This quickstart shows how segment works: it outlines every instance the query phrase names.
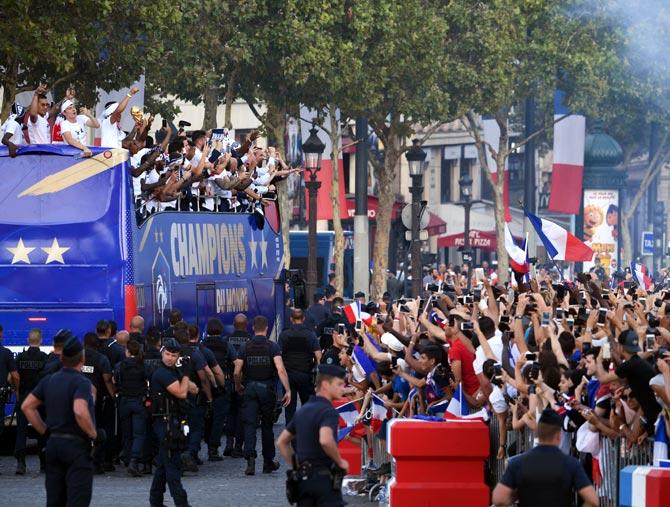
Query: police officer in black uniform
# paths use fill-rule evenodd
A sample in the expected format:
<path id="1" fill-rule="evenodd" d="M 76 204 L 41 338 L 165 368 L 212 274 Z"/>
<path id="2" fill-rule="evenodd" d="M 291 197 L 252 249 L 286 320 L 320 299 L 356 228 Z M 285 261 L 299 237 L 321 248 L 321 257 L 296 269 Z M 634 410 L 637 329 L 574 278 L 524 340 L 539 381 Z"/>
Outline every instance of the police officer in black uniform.
<path id="1" fill-rule="evenodd" d="M 348 469 L 348 462 L 341 457 L 337 445 L 337 437 L 339 416 L 332 404 L 333 400 L 343 397 L 345 370 L 339 366 L 319 365 L 316 383 L 316 395 L 311 397 L 308 402 L 300 408 L 291 422 L 280 435 L 277 441 L 277 447 L 287 463 L 293 463 L 294 469 L 290 476 L 289 486 L 291 490 L 289 496 L 300 506 L 312 506 L 337 507 L 345 505 L 340 491 L 341 481 Z M 297 442 L 295 456 L 291 442 L 295 438 Z"/>
<path id="2" fill-rule="evenodd" d="M 277 399 L 276 390 L 278 375 L 285 391 L 281 404 L 285 407 L 290 403 L 291 395 L 289 382 L 278 345 L 267 338 L 268 322 L 264 315 L 255 316 L 253 324 L 255 336 L 241 347 L 238 357 L 235 361 L 234 376 L 236 391 L 243 395 L 242 415 L 244 431 L 244 454 L 247 461 L 246 475 L 255 475 L 256 439 L 256 431 L 259 414 L 261 419 L 262 451 L 264 460 L 263 473 L 271 473 L 279 468 L 279 463 L 275 459 L 274 437 L 273 433 L 274 413 Z"/>
<path id="3" fill-rule="evenodd" d="M 51 353 L 48 354 L 42 370 L 39 375 L 40 380 L 46 376 L 52 374 L 61 369 L 62 365 L 61 359 L 63 347 L 65 342 L 70 335 L 70 331 L 65 329 L 60 329 L 54 336 L 52 340 L 53 349 Z"/>
<path id="4" fill-rule="evenodd" d="M 223 452 L 223 456 L 231 456 L 234 458 L 242 458 L 244 455 L 242 448 L 244 440 L 243 427 L 241 414 L 242 398 L 236 391 L 233 384 L 229 383 L 227 394 L 230 398 L 225 428 L 226 440 L 226 445 Z M 244 343 L 248 342 L 251 337 L 248 331 L 248 320 L 245 314 L 240 313 L 234 316 L 233 324 L 234 330 L 228 337 L 228 341 L 234 347 L 237 356 L 241 347 Z"/>
<path id="5" fill-rule="evenodd" d="M 148 392 L 147 372 L 144 365 L 141 345 L 132 339 L 127 345 L 126 358 L 115 368 L 114 377 L 119 393 L 119 408 L 123 439 L 123 454 L 126 460 L 129 460 L 127 471 L 131 476 L 137 477 L 142 475 L 140 464 L 143 453 L 146 435 L 146 426 L 147 416 L 144 403 Z"/>
<path id="6" fill-rule="evenodd" d="M 314 387 L 312 373 L 315 363 L 320 362 L 321 354 L 319 343 L 314 332 L 304 324 L 305 317 L 302 309 L 294 308 L 291 314 L 291 327 L 280 334 L 278 338 L 278 344 L 282 353 L 282 358 L 287 371 L 291 390 L 291 400 L 285 411 L 286 424 L 290 422 L 295 413 L 299 396 L 302 405 L 306 403 L 310 396 L 314 395 Z"/>
<path id="7" fill-rule="evenodd" d="M 208 442 L 208 461 L 219 461 L 223 459 L 217 454 L 229 410 L 233 388 L 232 381 L 232 376 L 234 369 L 234 361 L 237 357 L 235 349 L 229 342 L 228 337 L 222 337 L 223 326 L 219 318 L 211 318 L 207 324 L 207 335 L 201 345 L 214 355 L 217 365 L 213 370 L 216 381 L 216 387 L 213 391 L 211 426 Z"/>
<path id="8" fill-rule="evenodd" d="M 189 361 L 180 361 L 181 345 L 173 338 L 165 338 L 162 353 L 162 363 L 153 374 L 151 381 L 151 395 L 153 415 L 153 430 L 160 443 L 156 466 L 150 491 L 150 506 L 155 507 L 162 507 L 166 484 L 177 507 L 188 506 L 187 495 L 181 482 L 181 452 L 188 447 L 188 438 L 185 431 L 186 409 L 185 403 L 188 395 L 197 395 L 197 387 L 177 366 L 178 360 L 183 368 Z"/>
<path id="9" fill-rule="evenodd" d="M 347 339 L 345 324 L 338 323 L 333 329 L 332 334 L 332 343 L 323 353 L 321 360 L 321 364 L 341 366 L 339 357 L 342 350 L 346 350 L 349 345 Z"/>
<path id="10" fill-rule="evenodd" d="M 176 339 L 181 347 L 181 357 L 184 364 L 181 369 L 198 388 L 198 394 L 188 395 L 187 402 L 189 433 L 188 437 L 189 441 L 188 452 L 182 456 L 183 470 L 193 472 L 198 472 L 198 467 L 202 462 L 199 457 L 200 446 L 204 432 L 204 421 L 206 401 L 211 399 L 211 392 L 205 370 L 206 363 L 202 353 L 198 350 L 197 343 L 190 342 L 187 326 L 176 326 L 174 331 Z"/>
<path id="11" fill-rule="evenodd" d="M 85 351 L 84 364 L 81 369 L 82 374 L 87 377 L 96 390 L 95 405 L 95 418 L 98 429 L 103 428 L 107 431 L 108 425 L 105 420 L 104 404 L 111 398 L 115 396 L 116 389 L 112 381 L 112 370 L 107 357 L 101 353 L 97 351 L 98 337 L 95 333 L 86 333 L 84 336 L 84 345 Z M 93 453 L 94 473 L 99 475 L 107 471 L 113 471 L 114 467 L 110 461 L 104 463 L 104 449 L 103 445 L 96 446 Z"/>
<path id="12" fill-rule="evenodd" d="M 145 343 L 144 364 L 149 382 L 149 387 L 151 387 L 151 379 L 155 371 L 159 368 L 162 363 L 161 348 L 161 335 L 157 328 L 153 327 L 148 330 Z M 152 475 L 152 464 L 153 458 L 158 454 L 158 442 L 153 431 L 151 413 L 151 400 L 144 406 L 147 410 L 147 420 L 145 444 L 143 455 L 144 462 L 142 471 L 143 475 Z"/>
<path id="13" fill-rule="evenodd" d="M 8 377 L 10 378 L 15 390 L 18 390 L 20 381 L 13 353 L 7 348 L 0 344 L 0 416 L 4 418 L 5 410 L 5 405 L 9 399 L 11 393 L 12 387 L 8 382 Z M 0 324 L 0 341 L 3 337 L 4 330 Z M 4 422 L 0 426 L 0 437 L 4 428 Z"/>
<path id="14" fill-rule="evenodd" d="M 91 458 L 91 441 L 99 441 L 104 439 L 104 431 L 95 429 L 93 386 L 87 378 L 79 373 L 84 363 L 84 350 L 78 339 L 70 333 L 69 337 L 64 345 L 62 355 L 62 368 L 57 372 L 42 379 L 32 393 L 27 396 L 21 407 L 27 419 L 39 434 L 47 436 L 46 457 L 46 487 L 47 505 L 67 505 L 71 507 L 89 506 L 92 497 L 93 470 Z M 41 405 L 46 406 L 46 424 L 40 415 L 38 410 Z"/>
<path id="15" fill-rule="evenodd" d="M 37 385 L 41 372 L 47 359 L 47 354 L 40 350 L 40 346 L 42 342 L 42 333 L 40 329 L 33 329 L 29 332 L 28 341 L 29 347 L 18 355 L 16 359 L 17 369 L 20 380 L 17 404 L 19 408 L 27 396 Z M 26 464 L 25 460 L 26 450 L 26 439 L 28 426 L 26 418 L 21 410 L 16 410 L 17 422 L 15 448 L 14 454 L 17 460 L 16 475 L 24 475 L 26 472 Z M 44 446 L 41 442 L 40 449 Z M 42 462 L 40 467 L 43 468 Z"/>

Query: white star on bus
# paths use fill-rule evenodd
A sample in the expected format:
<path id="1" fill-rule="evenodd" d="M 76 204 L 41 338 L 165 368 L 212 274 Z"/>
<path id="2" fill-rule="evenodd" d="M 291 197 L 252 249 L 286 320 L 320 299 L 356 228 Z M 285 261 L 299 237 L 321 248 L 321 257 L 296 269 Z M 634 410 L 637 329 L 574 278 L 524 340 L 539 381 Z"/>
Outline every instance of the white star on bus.
<path id="1" fill-rule="evenodd" d="M 23 242 L 21 237 L 18 242 L 17 247 L 5 247 L 13 256 L 11 264 L 22 262 L 29 264 L 31 264 L 29 257 L 29 255 L 36 247 L 26 247 Z"/>
<path id="2" fill-rule="evenodd" d="M 48 254 L 45 264 L 48 264 L 52 262 L 56 262 L 64 264 L 63 254 L 68 251 L 71 247 L 61 247 L 55 237 L 50 248 L 40 247 L 44 252 Z"/>

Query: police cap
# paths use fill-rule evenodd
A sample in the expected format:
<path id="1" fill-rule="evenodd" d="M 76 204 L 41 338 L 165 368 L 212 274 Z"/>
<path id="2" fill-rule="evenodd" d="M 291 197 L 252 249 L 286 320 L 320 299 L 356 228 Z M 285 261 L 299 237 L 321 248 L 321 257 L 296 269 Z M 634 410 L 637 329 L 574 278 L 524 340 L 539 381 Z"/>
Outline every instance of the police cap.
<path id="1" fill-rule="evenodd" d="M 321 364 L 318 368 L 318 374 L 341 378 L 344 379 L 346 374 L 346 370 L 338 365 Z"/>
<path id="2" fill-rule="evenodd" d="M 53 338 L 53 345 L 62 345 L 75 335 L 68 329 L 60 329 Z"/>
<path id="3" fill-rule="evenodd" d="M 64 344 L 62 353 L 64 357 L 71 358 L 75 357 L 83 350 L 83 346 L 79 340 L 76 336 L 71 335 Z"/>
<path id="4" fill-rule="evenodd" d="M 177 353 L 181 352 L 181 346 L 176 339 L 172 338 L 168 338 L 164 340 L 163 346 L 166 351 L 173 353 Z"/>
<path id="5" fill-rule="evenodd" d="M 562 427 L 562 419 L 553 409 L 549 408 L 545 408 L 542 412 L 538 422 L 548 425 Z"/>

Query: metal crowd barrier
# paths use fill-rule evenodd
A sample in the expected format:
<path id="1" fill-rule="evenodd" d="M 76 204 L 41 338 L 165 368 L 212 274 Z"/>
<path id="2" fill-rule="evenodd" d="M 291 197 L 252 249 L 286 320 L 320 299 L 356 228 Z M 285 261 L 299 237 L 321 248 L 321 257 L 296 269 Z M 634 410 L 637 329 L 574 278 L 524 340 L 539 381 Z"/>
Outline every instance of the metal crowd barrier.
<path id="1" fill-rule="evenodd" d="M 649 439 L 640 445 L 635 445 L 628 449 L 626 439 L 618 438 L 613 440 L 606 437 L 601 437 L 601 451 L 596 457 L 600 470 L 600 480 L 596 486 L 596 490 L 600 498 L 600 507 L 619 507 L 619 471 L 628 465 L 650 465 L 653 461 L 653 440 Z M 535 435 L 528 427 L 521 431 L 507 431 L 507 453 L 505 459 L 497 460 L 497 452 L 499 445 L 498 420 L 494 416 L 490 422 L 490 432 L 491 454 L 487 464 L 491 488 L 501 479 L 508 461 L 512 456 L 521 454 L 533 448 Z M 573 455 L 578 458 L 579 454 L 574 450 Z"/>

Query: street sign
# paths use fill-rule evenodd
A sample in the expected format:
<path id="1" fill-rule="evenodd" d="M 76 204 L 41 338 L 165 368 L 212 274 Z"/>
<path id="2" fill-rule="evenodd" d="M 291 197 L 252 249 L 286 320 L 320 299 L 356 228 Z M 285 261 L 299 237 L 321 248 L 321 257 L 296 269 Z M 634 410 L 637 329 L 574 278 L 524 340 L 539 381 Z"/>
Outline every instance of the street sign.
<path id="1" fill-rule="evenodd" d="M 654 236 L 653 232 L 649 231 L 643 231 L 642 234 L 642 243 L 641 254 L 644 256 L 649 256 L 653 255 L 654 251 Z"/>
<path id="2" fill-rule="evenodd" d="M 412 203 L 406 205 L 403 209 L 401 213 L 401 219 L 403 224 L 406 228 L 411 230 L 412 226 Z M 425 229 L 429 223 L 429 219 L 428 207 L 426 206 L 423 211 L 420 222 L 420 229 Z"/>
<path id="3" fill-rule="evenodd" d="M 419 240 L 422 241 L 427 241 L 429 237 L 428 233 L 429 232 L 425 230 L 421 230 L 420 232 L 419 230 Z M 405 237 L 406 241 L 412 241 L 412 236 L 411 231 L 405 231 Z"/>

